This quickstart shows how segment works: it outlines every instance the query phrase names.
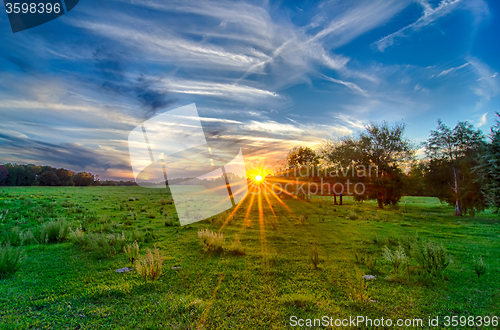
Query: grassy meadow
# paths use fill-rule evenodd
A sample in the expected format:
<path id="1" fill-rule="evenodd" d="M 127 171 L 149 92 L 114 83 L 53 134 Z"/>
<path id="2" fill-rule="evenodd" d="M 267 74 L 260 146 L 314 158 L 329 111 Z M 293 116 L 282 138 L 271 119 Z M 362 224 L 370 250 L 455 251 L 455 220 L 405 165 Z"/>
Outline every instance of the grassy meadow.
<path id="1" fill-rule="evenodd" d="M 330 197 L 315 197 L 310 202 L 290 199 L 280 202 L 272 197 L 258 196 L 247 198 L 227 223 L 229 212 L 180 228 L 171 198 L 165 190 L 136 187 L 45 187 L 15 188 L 1 187 L 0 192 L 0 241 L 22 250 L 19 270 L 12 274 L 0 274 L 0 329 L 290 329 L 290 316 L 313 319 L 327 316 L 335 318 L 363 315 L 375 318 L 420 318 L 454 316 L 500 316 L 500 221 L 497 214 L 486 211 L 473 217 L 453 217 L 453 209 L 434 198 L 404 197 L 398 208 L 377 209 L 374 202 L 357 203 L 346 197 L 343 206 L 336 206 Z M 430 275 L 406 249 L 408 263 L 395 267 L 383 253 L 394 253 L 411 242 L 424 246 L 430 241 L 436 246 L 444 246 L 449 256 L 449 265 L 442 271 Z M 163 274 L 153 283 L 146 283 L 135 270 L 119 274 L 115 270 L 133 265 L 122 247 L 138 241 L 141 255 L 154 246 L 164 253 Z M 222 233 L 224 240 L 218 248 L 205 248 L 197 235 L 201 229 Z M 476 271 L 480 259 L 485 273 L 478 276 Z M 376 275 L 374 280 L 365 280 L 361 275 Z M 62 229 L 51 235 L 50 225 Z"/>

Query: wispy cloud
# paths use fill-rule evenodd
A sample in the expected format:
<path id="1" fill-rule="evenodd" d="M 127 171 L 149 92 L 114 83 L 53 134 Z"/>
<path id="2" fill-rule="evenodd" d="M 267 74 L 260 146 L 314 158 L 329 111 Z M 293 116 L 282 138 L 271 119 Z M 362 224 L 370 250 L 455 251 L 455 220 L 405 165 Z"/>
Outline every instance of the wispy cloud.
<path id="1" fill-rule="evenodd" d="M 432 8 L 428 1 L 424 0 L 419 0 L 418 2 L 423 6 L 423 15 L 416 22 L 404 27 L 399 30 L 384 37 L 375 43 L 378 50 L 382 52 L 388 47 L 393 45 L 397 39 L 408 37 L 412 33 L 417 31 L 432 24 L 439 19 L 451 13 L 462 0 L 442 0 L 436 8 Z"/>
<path id="2" fill-rule="evenodd" d="M 460 70 L 460 69 L 464 68 L 470 64 L 468 62 L 464 64 L 457 67 L 454 67 L 444 70 L 437 75 L 437 77 L 440 77 L 448 74 L 454 71 Z"/>
<path id="3" fill-rule="evenodd" d="M 486 124 L 487 122 L 487 116 L 488 112 L 485 113 L 481 116 L 479 121 L 476 126 L 479 127 L 480 127 Z"/>
<path id="4" fill-rule="evenodd" d="M 322 73 L 321 76 L 328 81 L 338 84 L 344 85 L 346 87 L 350 89 L 355 92 L 364 96 L 368 96 L 367 92 L 362 89 L 357 85 L 354 83 L 337 79 L 323 75 Z"/>
<path id="5" fill-rule="evenodd" d="M 500 94 L 500 87 L 499 80 L 496 73 L 488 66 L 478 59 L 474 57 L 468 57 L 467 59 L 476 72 L 478 76 L 477 83 L 471 87 L 473 91 L 479 98 L 479 100 L 476 104 L 476 110 L 482 108 L 491 98 Z"/>

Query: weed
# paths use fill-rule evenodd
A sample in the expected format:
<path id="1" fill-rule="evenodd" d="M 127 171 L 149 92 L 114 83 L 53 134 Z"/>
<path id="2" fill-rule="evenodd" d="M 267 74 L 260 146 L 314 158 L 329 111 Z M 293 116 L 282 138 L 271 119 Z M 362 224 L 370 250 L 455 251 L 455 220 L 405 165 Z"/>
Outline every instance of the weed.
<path id="1" fill-rule="evenodd" d="M 164 255 L 159 250 L 155 245 L 153 251 L 148 248 L 145 256 L 139 256 L 134 265 L 137 272 L 144 279 L 145 283 L 148 283 L 148 279 L 151 278 L 153 284 L 162 272 L 162 265 L 165 259 Z"/>
<path id="2" fill-rule="evenodd" d="M 0 279 L 8 275 L 16 272 L 20 267 L 20 262 L 22 250 L 21 248 L 16 248 L 11 246 L 9 242 L 4 246 L 0 246 Z"/>
<path id="3" fill-rule="evenodd" d="M 450 261 L 448 254 L 445 248 L 441 245 L 439 245 L 431 241 L 426 242 L 428 243 L 418 243 L 412 246 L 411 255 L 420 266 L 423 269 L 429 274 L 435 277 L 440 277 L 444 269 L 449 265 Z"/>
<path id="4" fill-rule="evenodd" d="M 198 236 L 202 243 L 205 249 L 205 250 L 210 251 L 219 252 L 223 251 L 224 241 L 223 233 L 217 233 L 210 231 L 207 229 L 200 229 L 198 232 Z"/>
<path id="5" fill-rule="evenodd" d="M 245 253 L 240 240 L 238 236 L 236 236 L 229 247 L 228 246 L 228 250 L 231 254 L 236 255 L 244 255 Z"/>
<path id="6" fill-rule="evenodd" d="M 355 267 L 354 277 L 351 276 L 347 284 L 347 288 L 350 298 L 354 301 L 359 301 L 363 302 L 367 301 L 370 297 L 367 291 L 367 284 L 364 278 L 363 279 L 364 274 L 359 268 Z"/>
<path id="7" fill-rule="evenodd" d="M 20 235 L 21 245 L 25 246 L 26 245 L 30 245 L 34 243 L 38 244 L 38 242 L 35 238 L 35 236 L 30 229 L 20 233 Z"/>
<path id="8" fill-rule="evenodd" d="M 314 269 L 318 269 L 318 266 L 320 262 L 318 249 L 316 245 L 315 244 L 312 248 L 311 252 L 311 256 L 310 256 L 312 264 L 313 264 Z"/>
<path id="9" fill-rule="evenodd" d="M 158 201 L 160 205 L 165 205 L 174 203 L 171 201 L 173 200 L 164 199 L 166 198 L 162 198 Z"/>
<path id="10" fill-rule="evenodd" d="M 80 224 L 80 227 L 75 230 L 76 231 L 71 230 L 69 235 L 69 239 L 73 244 L 81 246 L 85 246 L 86 244 L 86 240 L 85 233 Z"/>
<path id="11" fill-rule="evenodd" d="M 308 219 L 309 215 L 305 214 L 300 214 L 298 220 L 299 220 L 299 224 L 303 225 L 306 224 L 306 223 Z"/>
<path id="12" fill-rule="evenodd" d="M 365 256 L 365 264 L 369 271 L 373 274 L 377 273 L 378 271 L 377 260 L 375 257 L 374 259 L 372 255 L 368 255 L 370 256 Z"/>
<path id="13" fill-rule="evenodd" d="M 486 273 L 486 270 L 487 268 L 481 256 L 479 259 L 476 259 L 475 256 L 473 260 L 474 264 L 474 269 L 478 277 L 479 278 Z"/>
<path id="14" fill-rule="evenodd" d="M 139 246 L 137 242 L 135 240 L 133 244 L 129 244 L 124 248 L 124 252 L 126 253 L 129 258 L 129 260 L 133 265 L 134 263 L 134 261 L 137 260 L 137 259 L 139 255 Z"/>
<path id="15" fill-rule="evenodd" d="M 348 218 L 351 220 L 357 220 L 359 219 L 359 215 L 356 212 L 352 211 L 350 213 L 349 211 Z"/>
<path id="16" fill-rule="evenodd" d="M 48 242 L 54 242 L 58 241 L 59 242 L 65 240 L 69 233 L 70 229 L 68 223 L 62 218 L 56 220 L 52 220 L 48 222 L 43 224 L 41 228 L 41 236 L 42 240 L 48 237 Z"/>
<path id="17" fill-rule="evenodd" d="M 21 236 L 20 238 L 21 233 L 20 229 L 18 226 L 14 226 L 16 227 L 13 227 L 4 234 L 4 239 L 2 240 L 6 243 L 8 243 L 13 246 L 20 246 L 21 244 Z"/>
<path id="18" fill-rule="evenodd" d="M 405 262 L 406 258 L 407 258 L 404 250 L 402 246 L 399 246 L 398 249 L 393 252 L 386 246 L 384 246 L 383 251 L 383 256 L 393 267 L 392 272 L 397 272 L 402 264 Z"/>

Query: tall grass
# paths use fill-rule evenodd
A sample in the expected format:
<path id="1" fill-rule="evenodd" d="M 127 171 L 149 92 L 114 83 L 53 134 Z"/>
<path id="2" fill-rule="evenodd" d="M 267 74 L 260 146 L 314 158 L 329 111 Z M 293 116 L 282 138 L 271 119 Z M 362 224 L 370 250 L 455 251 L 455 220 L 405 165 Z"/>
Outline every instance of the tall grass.
<path id="1" fill-rule="evenodd" d="M 16 248 L 11 246 L 9 242 L 4 246 L 0 246 L 0 278 L 3 278 L 7 276 L 16 272 L 20 267 L 20 262 L 22 250 L 21 248 Z"/>
<path id="2" fill-rule="evenodd" d="M 145 283 L 148 283 L 148 280 L 151 279 L 153 284 L 162 272 L 162 266 L 165 259 L 164 255 L 155 245 L 153 251 L 148 248 L 144 256 L 139 256 L 137 260 L 133 263 L 138 274 L 144 279 Z"/>
<path id="3" fill-rule="evenodd" d="M 40 232 L 40 237 L 43 242 L 47 237 L 49 242 L 57 242 L 64 241 L 68 236 L 70 232 L 69 225 L 64 218 L 61 218 L 57 220 L 52 220 L 43 224 L 42 224 Z"/>
<path id="4" fill-rule="evenodd" d="M 224 238 L 223 233 L 217 233 L 210 231 L 207 229 L 200 229 L 198 232 L 198 236 L 205 249 L 205 250 L 209 251 L 222 252 L 224 249 Z"/>

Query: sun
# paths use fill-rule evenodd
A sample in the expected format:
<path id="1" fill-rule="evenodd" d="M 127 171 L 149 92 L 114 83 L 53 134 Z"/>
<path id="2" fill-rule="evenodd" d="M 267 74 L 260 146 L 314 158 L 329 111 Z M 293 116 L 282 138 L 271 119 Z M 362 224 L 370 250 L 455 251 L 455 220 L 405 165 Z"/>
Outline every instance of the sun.
<path id="1" fill-rule="evenodd" d="M 254 180 L 258 182 L 261 182 L 263 179 L 264 178 L 260 175 L 258 175 L 254 177 Z"/>

